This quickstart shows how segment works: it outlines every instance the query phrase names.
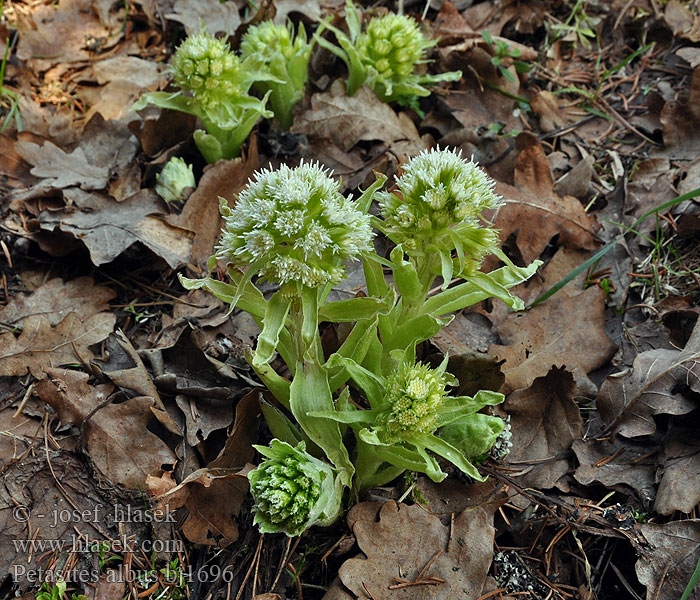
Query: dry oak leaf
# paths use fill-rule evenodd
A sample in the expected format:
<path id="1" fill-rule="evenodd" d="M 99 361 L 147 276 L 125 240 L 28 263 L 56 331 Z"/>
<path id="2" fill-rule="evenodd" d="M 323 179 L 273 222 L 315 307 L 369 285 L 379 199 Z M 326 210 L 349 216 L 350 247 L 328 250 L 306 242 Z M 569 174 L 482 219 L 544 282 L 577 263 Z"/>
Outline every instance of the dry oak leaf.
<path id="1" fill-rule="evenodd" d="M 456 598 L 477 598 L 481 593 L 492 560 L 494 535 L 493 519 L 496 503 L 464 510 L 455 517 L 452 528 L 442 524 L 439 518 L 417 505 L 406 506 L 389 500 L 380 507 L 378 521 L 375 510 L 364 511 L 357 521 L 353 516 L 362 504 L 356 506 L 347 517 L 360 548 L 367 558 L 351 558 L 340 567 L 339 576 L 344 586 L 360 599 L 373 598 L 377 600 L 450 600 Z M 403 586 L 398 589 L 388 589 L 401 581 L 414 581 L 422 572 L 423 580 L 434 583 Z"/>
<path id="2" fill-rule="evenodd" d="M 382 141 L 397 156 L 414 156 L 427 147 L 410 118 L 403 112 L 397 114 L 389 105 L 381 101 L 371 89 L 364 85 L 353 97 L 346 96 L 343 82 L 336 81 L 329 92 L 314 94 L 311 99 L 311 109 L 296 117 L 292 132 L 303 133 L 311 137 L 327 139 L 348 153 L 359 141 Z"/>
<path id="3" fill-rule="evenodd" d="M 160 475 L 164 465 L 173 465 L 177 458 L 170 448 L 158 437 L 147 429 L 152 416 L 150 408 L 154 400 L 149 397 L 134 397 L 118 404 L 110 403 L 98 408 L 107 401 L 114 388 L 111 384 L 103 384 L 93 387 L 88 384 L 89 375 L 81 372 L 61 369 L 46 369 L 47 377 L 37 384 L 36 393 L 46 402 L 54 408 L 64 423 L 71 423 L 77 426 L 84 426 L 86 448 L 88 454 L 101 473 L 109 480 L 130 489 L 143 489 L 148 475 Z"/>
<path id="4" fill-rule="evenodd" d="M 91 277 L 81 277 L 65 282 L 59 277 L 49 280 L 31 294 L 27 295 L 19 293 L 14 295 L 10 301 L 0 312 L 0 321 L 13 326 L 28 316 L 41 315 L 47 318 L 52 326 L 56 325 L 71 312 L 77 312 L 84 318 L 105 311 L 109 311 L 109 301 L 115 297 L 116 293 L 109 287 L 101 284 L 97 285 Z"/>
<path id="5" fill-rule="evenodd" d="M 572 374 L 566 370 L 553 368 L 545 377 L 537 378 L 530 388 L 517 390 L 508 396 L 503 407 L 511 418 L 512 440 L 512 449 L 506 460 L 508 464 L 521 467 L 525 465 L 531 468 L 518 479 L 524 487 L 551 488 L 565 475 L 569 468 L 569 463 L 566 454 L 575 440 L 580 439 L 583 423 L 578 406 L 574 400 L 575 384 Z"/>
<path id="6" fill-rule="evenodd" d="M 140 242 L 164 260 L 172 269 L 188 262 L 193 234 L 187 230 L 170 225 L 156 215 L 167 210 L 153 190 L 143 190 L 120 203 L 103 194 L 88 194 L 72 188 L 63 193 L 71 195 L 74 205 L 80 210 L 70 209 L 59 211 L 43 211 L 38 218 L 41 229 L 50 231 L 57 230 L 68 233 L 83 242 L 89 251 L 91 260 L 95 266 L 110 262 L 134 243 Z"/>
<path id="7" fill-rule="evenodd" d="M 546 375 L 552 366 L 564 366 L 573 373 L 582 393 L 595 395 L 593 384 L 588 380 L 586 374 L 605 365 L 617 349 L 605 332 L 605 299 L 603 291 L 597 287 L 592 287 L 570 297 L 561 292 L 550 299 L 526 312 L 511 313 L 497 328 L 504 345 L 491 345 L 487 351 L 505 362 L 501 368 L 506 378 L 502 392 L 508 393 L 514 390 L 529 387 L 536 378 Z M 571 326 L 573 315 L 576 319 L 575 326 Z"/>
<path id="8" fill-rule="evenodd" d="M 654 416 L 659 414 L 684 415 L 698 408 L 697 395 L 700 391 L 700 322 L 695 327 L 683 351 L 663 349 L 650 350 L 639 354 L 635 359 L 632 368 L 609 376 L 601 387 L 595 404 L 605 423 L 616 432 L 628 438 L 653 434 L 656 430 Z"/>
<path id="9" fill-rule="evenodd" d="M 183 24 L 188 35 L 198 33 L 204 26 L 208 33 L 212 35 L 219 33 L 224 33 L 232 36 L 241 23 L 238 6 L 235 2 L 222 2 L 218 0 L 198 0 L 194 3 L 190 0 L 177 0 L 173 6 L 173 12 L 165 15 L 167 19 L 177 21 Z"/>
<path id="10" fill-rule="evenodd" d="M 695 428 L 680 428 L 672 425 L 668 433 L 665 437 L 662 458 L 663 469 L 654 507 L 654 512 L 664 515 L 670 515 L 676 511 L 690 513 L 700 502 L 700 442 Z"/>
<path id="11" fill-rule="evenodd" d="M 208 545 L 219 544 L 222 548 L 238 540 L 238 527 L 236 520 L 248 492 L 247 473 L 254 467 L 249 464 L 254 454 L 252 445 L 257 435 L 257 421 L 259 413 L 258 392 L 251 392 L 238 402 L 234 426 L 220 455 L 206 467 L 194 471 L 178 485 L 169 489 L 170 481 L 150 477 L 145 485 L 151 493 L 158 493 L 165 489 L 169 490 L 157 497 L 157 507 L 161 509 L 168 507 L 171 511 L 185 506 L 189 513 L 182 527 L 182 531 L 191 542 Z"/>
<path id="12" fill-rule="evenodd" d="M 71 312 L 53 328 L 48 318 L 41 315 L 28 316 L 23 321 L 21 334 L 17 339 L 12 332 L 0 333 L 0 376 L 24 376 L 29 372 L 37 378 L 41 378 L 46 368 L 92 359 L 93 355 L 88 347 L 105 339 L 113 331 L 116 321 L 116 315 L 104 312 L 87 317 Z"/>
<path id="13" fill-rule="evenodd" d="M 642 556 L 634 566 L 639 582 L 647 587 L 646 600 L 679 600 L 700 559 L 700 519 L 678 520 L 663 524 L 644 523 L 640 525 L 641 532 L 654 550 Z M 700 586 L 696 586 L 687 600 L 700 600 Z"/>
<path id="14" fill-rule="evenodd" d="M 553 182 L 546 157 L 539 143 L 532 143 L 525 134 L 519 134 L 518 143 L 531 144 L 525 146 L 518 156 L 514 176 L 515 187 L 498 182 L 495 191 L 504 198 L 506 204 L 499 209 L 494 221 L 494 226 L 500 230 L 501 240 L 505 241 L 512 234 L 516 234 L 515 242 L 524 260 L 528 264 L 539 257 L 555 235 L 559 235 L 559 244 L 571 248 L 592 250 L 598 246 L 598 239 L 595 233 L 598 224 L 586 213 L 578 199 L 568 196 L 559 197 L 553 190 Z"/>
<path id="15" fill-rule="evenodd" d="M 597 482 L 609 488 L 619 484 L 625 484 L 635 490 L 645 506 L 651 506 L 655 495 L 655 484 L 654 477 L 656 470 L 656 460 L 649 456 L 649 448 L 647 444 L 637 444 L 619 437 L 615 440 L 598 441 L 594 440 L 574 440 L 572 447 L 579 463 L 574 475 L 575 479 L 583 485 L 590 485 Z"/>
<path id="16" fill-rule="evenodd" d="M 660 118 L 663 128 L 663 137 L 665 148 L 654 153 L 655 156 L 664 156 L 673 160 L 695 160 L 700 153 L 700 65 L 694 69 L 690 82 L 688 96 L 686 101 L 670 101 L 665 104 L 661 112 Z"/>
<path id="17" fill-rule="evenodd" d="M 15 145 L 15 150 L 24 160 L 33 165 L 30 174 L 45 179 L 39 184 L 57 189 L 61 189 L 77 185 L 86 190 L 100 190 L 106 187 L 109 176 L 109 167 L 101 167 L 91 164 L 82 148 L 78 147 L 69 154 L 48 140 L 42 145 L 26 141 L 17 141 Z"/>
<path id="18" fill-rule="evenodd" d="M 678 0 L 669 0 L 664 12 L 664 19 L 673 33 L 674 37 L 679 37 L 687 39 L 692 42 L 696 42 L 700 41 L 700 17 L 694 14 Z"/>

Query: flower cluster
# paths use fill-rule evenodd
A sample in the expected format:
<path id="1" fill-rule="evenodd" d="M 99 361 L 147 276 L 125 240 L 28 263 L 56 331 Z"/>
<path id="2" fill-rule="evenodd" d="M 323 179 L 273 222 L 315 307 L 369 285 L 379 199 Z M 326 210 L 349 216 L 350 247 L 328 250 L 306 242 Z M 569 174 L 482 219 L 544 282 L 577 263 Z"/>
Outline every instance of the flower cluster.
<path id="1" fill-rule="evenodd" d="M 344 275 L 342 260 L 355 257 L 372 249 L 372 233 L 369 217 L 358 210 L 352 201 L 343 197 L 339 191 L 339 183 L 317 164 L 303 163 L 295 169 L 284 165 L 275 171 L 263 170 L 255 174 L 253 181 L 239 194 L 237 203 L 232 210 L 224 206 L 225 229 L 216 256 L 240 265 L 249 265 L 265 278 L 278 283 L 297 282 L 313 288 L 329 283 L 338 283 Z"/>
<path id="2" fill-rule="evenodd" d="M 499 238 L 496 230 L 481 225 L 481 212 L 501 206 L 501 199 L 493 191 L 495 184 L 475 162 L 463 160 L 459 151 L 438 148 L 423 152 L 408 163 L 396 183 L 398 193 L 383 193 L 379 196 L 383 230 L 395 243 L 400 244 L 409 254 L 415 251 L 424 251 L 433 246 L 449 257 L 453 249 L 457 249 L 461 263 L 460 272 L 472 272 L 477 269 L 484 257 L 498 249 Z"/>
<path id="3" fill-rule="evenodd" d="M 426 39 L 421 32 L 416 21 L 408 17 L 391 13 L 370 20 L 365 30 L 361 29 L 361 15 L 351 0 L 346 1 L 346 20 L 350 35 L 325 22 L 316 35 L 317 42 L 343 60 L 348 68 L 347 94 L 352 96 L 364 83 L 372 88 L 383 101 L 397 103 L 418 109 L 417 98 L 428 96 L 431 92 L 424 86 L 436 84 L 441 81 L 453 81 L 461 79 L 461 72 L 457 71 L 433 75 L 419 72 L 419 66 L 428 62 L 425 57 L 427 49 L 435 45 L 437 41 Z M 337 46 L 320 37 L 320 32 L 326 28 L 332 30 L 338 42 Z"/>
<path id="4" fill-rule="evenodd" d="M 292 26 L 277 25 L 270 20 L 249 28 L 242 40 L 240 48 L 241 57 L 258 62 L 264 69 L 275 77 L 277 81 L 260 81 L 255 83 L 256 89 L 264 94 L 270 91 L 270 103 L 276 119 L 284 129 L 289 129 L 293 121 L 292 109 L 303 97 L 308 75 L 308 64 L 311 56 L 312 44 L 307 43 L 305 28 L 300 25 L 296 37 Z"/>
<path id="5" fill-rule="evenodd" d="M 255 516 L 254 523 L 259 525 L 262 533 L 284 532 L 291 536 L 298 535 L 314 524 L 327 525 L 336 518 L 340 510 L 340 494 L 337 489 L 336 475 L 331 467 L 326 463 L 314 458 L 307 453 L 303 441 L 295 447 L 274 438 L 269 447 L 255 446 L 260 453 L 269 458 L 248 474 L 252 494 L 255 500 Z"/>
<path id="6" fill-rule="evenodd" d="M 387 378 L 387 393 L 386 400 L 391 407 L 383 418 L 389 431 L 398 438 L 415 432 L 432 433 L 437 429 L 437 417 L 446 394 L 445 387 L 447 383 L 445 374 L 430 368 L 428 365 L 420 364 L 415 365 L 403 364 L 398 369 L 395 374 Z"/>
<path id="7" fill-rule="evenodd" d="M 433 46 L 436 42 L 426 40 L 423 36 L 414 20 L 406 16 L 390 13 L 382 17 L 373 19 L 369 22 L 365 31 L 357 37 L 356 46 L 362 63 L 368 72 L 368 78 L 370 85 L 381 99 L 387 102 L 400 99 L 393 87 L 406 81 L 413 73 L 418 64 L 425 62 L 424 55 L 427 48 Z"/>
<path id="8" fill-rule="evenodd" d="M 212 163 L 222 158 L 231 158 L 238 156 L 241 146 L 260 117 L 271 118 L 272 114 L 266 107 L 267 98 L 259 99 L 248 94 L 253 81 L 275 80 L 273 76 L 258 69 L 248 61 L 241 61 L 230 49 L 228 44 L 203 31 L 187 37 L 175 52 L 171 67 L 175 84 L 181 88 L 181 92 L 151 92 L 143 95 L 132 109 L 139 110 L 150 104 L 166 109 L 171 109 L 194 115 L 202 121 L 205 129 L 195 131 L 194 140 L 206 161 Z"/>
<path id="9" fill-rule="evenodd" d="M 224 109 L 231 104 L 230 98 L 241 94 L 241 68 L 239 59 L 230 49 L 227 43 L 202 31 L 186 38 L 177 49 L 172 62 L 174 81 L 179 87 L 192 93 L 203 104 L 212 109 Z"/>
<path id="10" fill-rule="evenodd" d="M 186 190 L 193 189 L 196 185 L 196 181 L 193 173 L 192 166 L 187 164 L 182 158 L 176 157 L 172 157 L 158 175 L 155 189 L 158 194 L 167 203 L 182 203 Z"/>

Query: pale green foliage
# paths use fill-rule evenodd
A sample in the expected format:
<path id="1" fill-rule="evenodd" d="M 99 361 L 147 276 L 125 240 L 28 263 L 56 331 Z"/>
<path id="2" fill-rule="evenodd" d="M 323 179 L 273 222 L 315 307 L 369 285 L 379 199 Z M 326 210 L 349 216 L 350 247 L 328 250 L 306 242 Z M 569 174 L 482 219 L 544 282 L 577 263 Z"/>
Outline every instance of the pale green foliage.
<path id="1" fill-rule="evenodd" d="M 196 184 L 195 178 L 193 173 L 192 166 L 187 164 L 182 158 L 176 157 L 172 157 L 166 164 L 157 178 L 157 182 L 155 188 L 156 193 L 167 203 L 177 203 L 182 201 L 184 191 L 188 188 L 194 188 Z"/>
<path id="2" fill-rule="evenodd" d="M 262 170 L 255 174 L 254 178 L 239 195 L 233 210 L 222 204 L 225 228 L 216 256 L 238 265 L 251 265 L 261 276 L 278 283 L 296 282 L 313 288 L 330 283 L 338 283 L 344 276 L 342 261 L 347 258 L 354 258 L 372 249 L 372 233 L 369 217 L 358 210 L 354 203 L 340 194 L 339 183 L 331 178 L 327 172 L 314 163 L 303 163 L 295 169 L 284 165 L 277 170 Z"/>
<path id="3" fill-rule="evenodd" d="M 304 530 L 314 525 L 328 525 L 336 519 L 340 511 L 342 496 L 342 487 L 335 472 L 328 464 L 313 457 L 307 453 L 303 441 L 295 447 L 274 438 L 268 447 L 254 446 L 267 459 L 247 475 L 251 485 L 251 492 L 255 500 L 255 514 L 254 523 L 258 525 L 262 533 L 283 532 L 290 536 L 300 535 Z"/>
<path id="4" fill-rule="evenodd" d="M 171 70 L 175 82 L 183 91 L 174 93 L 162 92 L 153 92 L 143 95 L 133 108 L 139 110 L 150 104 L 163 108 L 176 110 L 197 116 L 202 122 L 205 130 L 197 130 L 194 135 L 195 143 L 206 160 L 211 163 L 221 158 L 233 158 L 239 154 L 241 145 L 260 117 L 270 118 L 272 114 L 265 106 L 267 98 L 259 99 L 248 94 L 253 81 L 275 79 L 270 75 L 256 69 L 252 63 L 240 60 L 230 49 L 228 44 L 203 31 L 187 38 L 177 49 L 172 62 Z"/>
<path id="5" fill-rule="evenodd" d="M 303 97 L 308 77 L 308 66 L 313 45 L 308 43 L 304 27 L 300 26 L 296 37 L 292 25 L 285 26 L 275 24 L 270 20 L 257 25 L 250 27 L 242 39 L 240 50 L 242 58 L 254 60 L 261 69 L 270 73 L 278 81 L 260 81 L 255 83 L 255 89 L 264 94 L 270 91 L 270 103 L 276 119 L 283 129 L 290 129 L 293 119 L 292 111 L 294 107 Z"/>
<path id="6" fill-rule="evenodd" d="M 434 253 L 442 257 L 441 273 L 448 283 L 452 275 L 452 251 L 457 250 L 458 264 L 457 274 L 467 275 L 477 271 L 484 257 L 498 250 L 499 240 L 497 231 L 484 226 L 481 215 L 484 210 L 496 208 L 501 204 L 501 199 L 493 191 L 495 183 L 476 163 L 463 159 L 460 152 L 440 148 L 422 152 L 404 166 L 402 175 L 396 181 L 397 193 L 381 193 L 379 197 L 381 213 L 383 220 L 379 225 L 386 235 L 405 250 L 410 255 L 417 253 Z"/>
<path id="7" fill-rule="evenodd" d="M 427 40 L 421 32 L 416 21 L 406 16 L 391 13 L 370 20 L 365 30 L 361 30 L 361 15 L 351 0 L 347 0 L 346 19 L 350 35 L 328 24 L 321 26 L 331 30 L 335 35 L 339 45 L 335 45 L 316 35 L 318 43 L 341 58 L 348 68 L 347 94 L 353 96 L 363 83 L 372 88 L 384 102 L 396 101 L 403 105 L 417 106 L 417 98 L 430 95 L 430 91 L 425 87 L 443 81 L 452 81 L 461 79 L 461 71 L 432 75 L 420 72 L 421 65 L 427 62 L 426 51 L 436 44 L 436 40 Z"/>

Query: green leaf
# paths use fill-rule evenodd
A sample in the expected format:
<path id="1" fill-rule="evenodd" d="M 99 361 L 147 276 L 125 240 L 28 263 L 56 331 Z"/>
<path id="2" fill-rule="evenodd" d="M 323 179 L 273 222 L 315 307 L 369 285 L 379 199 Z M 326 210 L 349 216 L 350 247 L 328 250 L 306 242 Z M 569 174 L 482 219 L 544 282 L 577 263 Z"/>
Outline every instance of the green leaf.
<path id="1" fill-rule="evenodd" d="M 366 319 L 372 319 L 380 314 L 385 315 L 389 313 L 393 306 L 396 300 L 396 293 L 388 293 L 383 297 L 359 297 L 327 303 L 321 307 L 318 313 L 319 321 L 336 323 L 343 322 L 354 322 Z"/>
<path id="2" fill-rule="evenodd" d="M 281 376 L 268 364 L 264 364 L 256 367 L 253 363 L 254 355 L 250 352 L 246 352 L 245 358 L 254 370 L 262 382 L 275 397 L 279 401 L 288 409 L 290 405 L 290 382 Z"/>
<path id="3" fill-rule="evenodd" d="M 347 371 L 355 382 L 364 392 L 370 404 L 373 409 L 378 409 L 382 407 L 385 396 L 384 384 L 383 380 L 351 359 L 334 354 L 330 358 L 326 364 L 326 368 L 333 368 L 339 366 L 343 366 Z"/>
<path id="4" fill-rule="evenodd" d="M 505 427 L 505 422 L 497 417 L 476 412 L 439 429 L 439 437 L 459 450 L 467 457 L 474 457 L 482 455 L 488 452 Z"/>
<path id="5" fill-rule="evenodd" d="M 365 190 L 356 201 L 356 205 L 359 210 L 364 213 L 368 213 L 376 192 L 383 186 L 387 179 L 387 176 L 381 173 L 375 172 L 376 181 Z"/>
<path id="6" fill-rule="evenodd" d="M 384 277 L 383 267 L 380 261 L 375 260 L 375 254 L 370 254 L 363 257 L 363 270 L 369 296 L 378 298 L 385 297 L 388 293 L 389 288 Z"/>
<path id="7" fill-rule="evenodd" d="M 447 326 L 453 320 L 454 316 L 440 317 L 425 314 L 408 320 L 395 329 L 391 339 L 385 342 L 385 350 L 399 349 L 403 350 L 431 338 L 439 332 L 442 328 Z"/>
<path id="8" fill-rule="evenodd" d="M 310 413 L 321 411 L 331 412 L 335 409 L 326 373 L 319 363 L 311 359 L 297 366 L 296 373 L 290 389 L 290 408 L 292 413 L 302 429 L 312 441 L 322 448 L 326 455 L 339 471 L 342 483 L 349 486 L 353 475 L 354 469 L 343 441 L 338 423 L 324 418 L 310 416 Z"/>
<path id="9" fill-rule="evenodd" d="M 221 141 L 214 136 L 201 129 L 195 131 L 193 135 L 194 140 L 197 147 L 204 158 L 209 164 L 213 164 L 224 157 L 225 153 Z M 233 157 L 225 157 L 229 158 Z"/>
<path id="10" fill-rule="evenodd" d="M 413 441 L 417 444 L 421 445 L 449 461 L 466 474 L 478 481 L 485 481 L 486 478 L 480 474 L 478 470 L 467 459 L 462 452 L 451 444 L 443 440 L 432 434 L 419 433 L 415 433 Z"/>
<path id="11" fill-rule="evenodd" d="M 423 301 L 424 291 L 414 264 L 412 262 L 404 260 L 404 252 L 402 247 L 399 243 L 392 251 L 390 255 L 394 280 L 395 284 L 405 303 L 412 305 L 417 305 Z"/>
<path id="12" fill-rule="evenodd" d="M 309 416 L 322 418 L 346 424 L 355 424 L 360 423 L 371 424 L 375 422 L 380 413 L 378 410 L 357 410 L 339 411 L 336 410 L 332 411 L 318 411 L 310 412 Z"/>
<path id="13" fill-rule="evenodd" d="M 302 324 L 302 339 L 307 351 L 315 347 L 316 340 L 318 336 L 318 326 L 319 322 L 318 311 L 318 289 L 305 286 L 302 286 L 302 295 L 301 293 L 303 319 Z"/>
<path id="14" fill-rule="evenodd" d="M 291 298 L 282 292 L 282 290 L 279 290 L 273 294 L 269 302 L 263 322 L 263 329 L 258 338 L 252 365 L 257 368 L 268 363 L 274 357 L 278 344 L 280 333 L 283 327 L 292 302 Z"/>
<path id="15" fill-rule="evenodd" d="M 295 447 L 302 440 L 302 436 L 296 427 L 287 416 L 282 413 L 279 409 L 265 400 L 261 394 L 259 400 L 262 412 L 266 422 L 270 430 L 274 437 Z"/>
<path id="16" fill-rule="evenodd" d="M 377 339 L 376 329 L 377 325 L 377 317 L 373 319 L 367 319 L 357 322 L 345 340 L 335 354 L 341 357 L 351 359 L 358 364 L 362 364 L 370 348 L 373 341 Z M 347 381 L 349 374 L 343 365 L 333 370 L 329 370 L 329 374 L 331 390 L 335 391 Z"/>

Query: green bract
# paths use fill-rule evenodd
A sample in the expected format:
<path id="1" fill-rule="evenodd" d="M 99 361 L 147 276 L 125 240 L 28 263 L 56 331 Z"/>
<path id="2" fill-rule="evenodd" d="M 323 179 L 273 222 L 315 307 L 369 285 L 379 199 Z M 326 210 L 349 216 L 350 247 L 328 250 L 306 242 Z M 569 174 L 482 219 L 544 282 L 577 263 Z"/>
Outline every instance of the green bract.
<path id="1" fill-rule="evenodd" d="M 202 31 L 187 38 L 176 50 L 171 67 L 175 84 L 182 88 L 180 92 L 153 92 L 143 95 L 133 108 L 139 110 L 150 104 L 163 108 L 176 110 L 194 115 L 202 121 L 204 129 L 195 132 L 194 139 L 204 158 L 211 164 L 221 158 L 233 158 L 239 154 L 240 147 L 260 117 L 270 118 L 273 114 L 265 107 L 267 96 L 261 100 L 248 94 L 253 81 L 274 80 L 272 76 L 257 69 L 251 61 L 241 61 L 230 49 L 228 44 Z"/>
<path id="2" fill-rule="evenodd" d="M 275 283 L 299 285 L 315 288 L 330 283 L 338 283 L 344 276 L 342 260 L 355 257 L 372 249 L 372 232 L 369 217 L 361 212 L 351 200 L 343 197 L 339 191 L 339 183 L 334 180 L 317 164 L 303 163 L 294 169 L 284 165 L 277 170 L 262 170 L 255 174 L 254 179 L 239 195 L 235 207 L 230 210 L 223 200 L 221 207 L 225 222 L 225 230 L 218 246 L 216 256 L 239 266 L 248 266 L 260 275 Z"/>
<path id="3" fill-rule="evenodd" d="M 192 170 L 192 166 L 187 164 L 184 160 L 178 157 L 172 157 L 166 164 L 158 176 L 155 191 L 167 203 L 178 203 L 182 201 L 184 192 L 187 188 L 194 188 L 196 184 L 195 178 Z"/>
<path id="4" fill-rule="evenodd" d="M 499 238 L 496 230 L 483 226 L 481 219 L 482 211 L 499 207 L 503 203 L 493 190 L 495 183 L 473 162 L 464 160 L 459 152 L 440 148 L 422 152 L 406 164 L 396 183 L 398 193 L 380 193 L 379 198 L 383 221 L 377 224 L 392 241 L 401 245 L 407 254 L 435 255 L 441 257 L 441 262 L 435 264 L 434 274 L 441 274 L 447 284 L 453 276 L 452 252 L 456 250 L 458 266 L 457 274 L 469 275 L 477 270 L 485 256 L 497 252 L 499 248 Z"/>
<path id="5" fill-rule="evenodd" d="M 338 56 L 346 63 L 349 75 L 346 85 L 347 95 L 353 95 L 365 83 L 371 87 L 384 102 L 396 101 L 403 105 L 416 106 L 417 97 L 429 96 L 430 92 L 425 86 L 442 81 L 452 81 L 461 79 L 461 71 L 433 75 L 416 72 L 420 65 L 428 62 L 425 58 L 426 50 L 436 44 L 436 40 L 426 40 L 414 20 L 406 16 L 390 13 L 382 17 L 371 19 L 363 33 L 361 29 L 361 15 L 351 0 L 347 0 L 346 9 L 346 19 L 349 35 L 328 24 L 321 26 L 329 29 L 335 34 L 339 47 L 316 35 L 317 42 Z"/>
<path id="6" fill-rule="evenodd" d="M 303 97 L 308 75 L 308 65 L 313 45 L 307 42 L 305 28 L 301 25 L 296 36 L 292 25 L 285 26 L 275 24 L 270 20 L 257 25 L 250 27 L 242 40 L 240 48 L 241 56 L 245 59 L 249 58 L 259 64 L 260 68 L 270 73 L 278 81 L 260 81 L 255 84 L 256 89 L 264 94 L 270 91 L 270 104 L 277 120 L 283 129 L 290 129 L 293 119 L 292 111 L 294 107 Z"/>
<path id="7" fill-rule="evenodd" d="M 360 489 L 387 483 L 406 469 L 425 473 L 435 481 L 442 481 L 446 475 L 429 451 L 447 460 L 474 479 L 485 480 L 469 459 L 487 453 L 506 424 L 500 418 L 478 413 L 483 407 L 501 403 L 505 399 L 501 393 L 480 390 L 473 398 L 467 396 L 453 397 L 446 394 L 445 386 L 457 384 L 454 377 L 445 372 L 447 358 L 436 370 L 422 364 L 403 363 L 389 376 L 379 377 L 349 359 L 334 359 L 344 365 L 351 377 L 366 395 L 370 405 L 368 410 L 351 409 L 312 413 L 313 415 L 352 425 L 357 437 L 357 476 Z"/>
<path id="8" fill-rule="evenodd" d="M 283 532 L 290 536 L 300 535 L 303 531 L 314 525 L 326 526 L 331 524 L 340 515 L 343 487 L 334 469 L 324 462 L 313 457 L 307 453 L 303 441 L 295 447 L 274 438 L 268 447 L 254 446 L 267 460 L 248 474 L 252 494 L 255 500 L 255 514 L 254 523 L 259 525 L 261 533 L 272 533 Z"/>

